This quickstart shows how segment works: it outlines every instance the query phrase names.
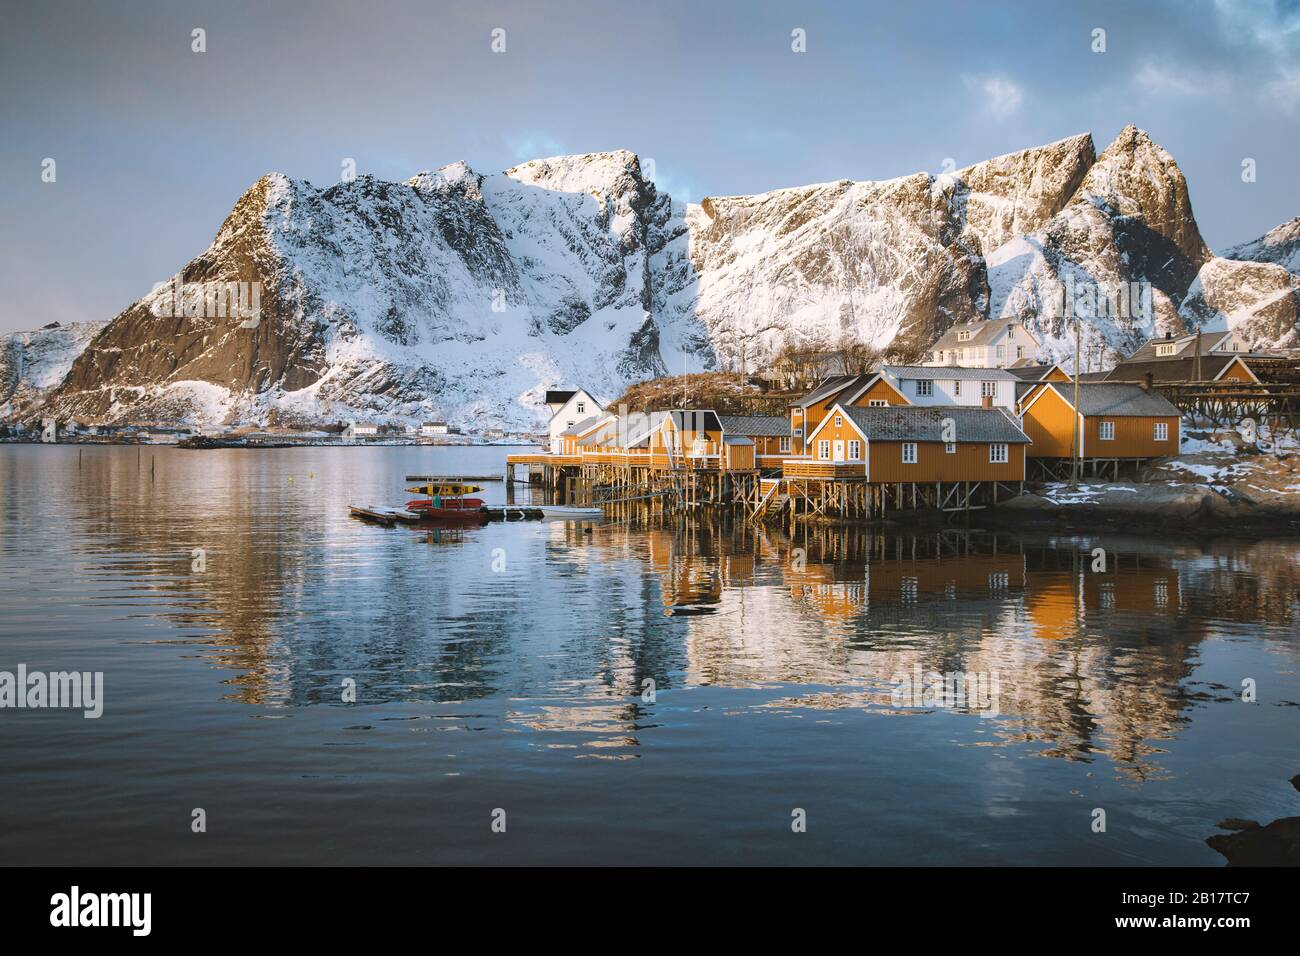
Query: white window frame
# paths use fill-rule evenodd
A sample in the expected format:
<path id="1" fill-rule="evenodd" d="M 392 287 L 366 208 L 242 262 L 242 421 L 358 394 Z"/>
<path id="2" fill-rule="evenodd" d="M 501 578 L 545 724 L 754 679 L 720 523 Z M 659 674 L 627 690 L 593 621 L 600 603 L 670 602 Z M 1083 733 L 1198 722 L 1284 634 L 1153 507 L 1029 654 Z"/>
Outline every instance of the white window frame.
<path id="1" fill-rule="evenodd" d="M 1009 463 L 1009 443 L 995 442 L 989 444 L 989 462 L 994 464 Z"/>
<path id="2" fill-rule="evenodd" d="M 957 449 L 956 443 L 949 442 L 945 444 L 945 454 L 955 454 Z"/>
<path id="3" fill-rule="evenodd" d="M 860 440 L 848 440 L 848 460 L 854 462 L 861 461 L 861 444 Z"/>
<path id="4" fill-rule="evenodd" d="M 901 446 L 901 459 L 903 464 L 916 464 L 918 457 L 918 446 L 916 442 L 903 442 Z"/>
<path id="5" fill-rule="evenodd" d="M 999 359 L 1004 359 L 1006 354 L 1006 349 L 1004 345 L 998 345 L 996 348 L 996 357 Z"/>
<path id="6" fill-rule="evenodd" d="M 1162 356 L 1171 355 L 1176 353 L 1177 348 L 1176 344 L 1161 344 L 1156 346 L 1156 356 Z"/>
<path id="7" fill-rule="evenodd" d="M 577 414 L 585 414 L 585 402 L 576 402 L 576 410 Z"/>
<path id="8" fill-rule="evenodd" d="M 870 399 L 868 403 L 868 407 L 888 407 L 888 401 L 881 399 Z"/>
<path id="9" fill-rule="evenodd" d="M 996 398 L 997 394 L 997 381 L 981 381 L 981 397 L 985 397 Z"/>
<path id="10" fill-rule="evenodd" d="M 966 341 L 970 339 L 973 335 L 973 331 L 959 331 L 958 336 L 958 341 Z"/>
<path id="11" fill-rule="evenodd" d="M 834 418 L 834 427 L 838 428 L 842 427 L 843 423 L 842 416 L 836 415 Z"/>
<path id="12" fill-rule="evenodd" d="M 915 382 L 915 394 L 919 397 L 932 397 L 934 392 L 933 385 L 933 380 L 927 379 L 917 379 Z"/>
<path id="13" fill-rule="evenodd" d="M 959 397 L 961 394 L 961 380 L 959 379 L 953 381 L 953 389 L 952 393 L 955 397 Z"/>
<path id="14" fill-rule="evenodd" d="M 781 436 L 779 439 L 779 453 L 790 453 L 791 449 L 791 436 Z"/>
<path id="15" fill-rule="evenodd" d="M 827 439 L 822 439 L 818 441 L 818 459 L 824 461 L 829 461 L 831 452 L 831 442 Z"/>
<path id="16" fill-rule="evenodd" d="M 1111 441 L 1115 439 L 1115 422 L 1103 420 L 1099 422 L 1099 439 L 1103 441 Z"/>
<path id="17" fill-rule="evenodd" d="M 1169 440 L 1168 427 L 1168 423 L 1164 422 L 1155 422 L 1153 430 L 1154 440 L 1162 442 Z"/>

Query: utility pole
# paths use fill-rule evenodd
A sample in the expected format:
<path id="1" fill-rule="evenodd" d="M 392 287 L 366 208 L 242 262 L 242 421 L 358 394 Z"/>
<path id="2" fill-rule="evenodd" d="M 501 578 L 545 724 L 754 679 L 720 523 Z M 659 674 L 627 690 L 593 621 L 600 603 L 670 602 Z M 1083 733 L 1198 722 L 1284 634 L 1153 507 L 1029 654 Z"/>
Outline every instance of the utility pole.
<path id="1" fill-rule="evenodd" d="M 1073 419 L 1073 456 L 1070 485 L 1071 488 L 1077 487 L 1081 469 L 1080 450 L 1079 405 L 1079 384 L 1081 353 L 1081 319 L 1076 315 L 1075 320 L 1074 378 Z"/>

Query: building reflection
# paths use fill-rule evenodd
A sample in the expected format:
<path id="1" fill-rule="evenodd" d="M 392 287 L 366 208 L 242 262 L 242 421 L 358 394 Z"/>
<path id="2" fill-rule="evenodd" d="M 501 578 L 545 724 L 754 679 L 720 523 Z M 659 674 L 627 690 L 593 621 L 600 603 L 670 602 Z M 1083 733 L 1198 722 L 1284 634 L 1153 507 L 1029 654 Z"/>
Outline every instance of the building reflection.
<path id="1" fill-rule="evenodd" d="M 162 639 L 194 643 L 222 673 L 223 693 L 244 704 L 279 707 L 337 704 L 340 679 L 357 678 L 367 703 L 427 709 L 489 698 L 508 700 L 506 719 L 529 731 L 570 733 L 581 752 L 626 757 L 663 715 L 653 696 L 693 687 L 773 688 L 767 703 L 811 707 L 852 707 L 907 717 L 890 699 L 894 676 L 914 670 L 999 674 L 999 717 L 990 724 L 1003 742 L 1028 742 L 1044 755 L 1071 760 L 1108 760 L 1137 780 L 1161 774 L 1161 743 L 1178 733 L 1197 697 L 1188 688 L 1203 643 L 1223 637 L 1223 622 L 1294 626 L 1300 586 L 1294 544 L 941 530 L 896 533 L 860 527 L 815 526 L 790 534 L 729 516 L 708 515 L 686 522 L 533 523 L 435 534 L 361 527 L 340 516 L 353 492 L 350 476 L 300 475 L 296 486 L 254 454 L 211 456 L 173 452 L 166 480 L 149 486 L 135 462 L 119 456 L 89 462 L 70 495 L 69 540 L 86 576 L 113 584 L 112 607 L 169 623 Z M 206 570 L 191 570 L 194 547 L 205 548 Z M 1097 548 L 1105 549 L 1106 569 L 1093 570 Z M 377 487 L 401 482 L 384 474 Z"/>

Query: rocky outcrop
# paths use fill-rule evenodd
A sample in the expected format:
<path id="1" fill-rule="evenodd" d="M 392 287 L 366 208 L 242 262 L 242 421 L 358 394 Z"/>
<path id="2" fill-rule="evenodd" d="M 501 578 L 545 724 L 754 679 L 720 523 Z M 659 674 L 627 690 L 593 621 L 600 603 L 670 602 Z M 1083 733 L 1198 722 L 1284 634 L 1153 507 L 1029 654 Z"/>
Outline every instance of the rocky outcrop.
<path id="1" fill-rule="evenodd" d="M 0 420 L 29 416 L 64 379 L 78 357 L 106 324 L 103 320 L 62 324 L 55 322 L 33 332 L 19 332 L 0 337 Z"/>

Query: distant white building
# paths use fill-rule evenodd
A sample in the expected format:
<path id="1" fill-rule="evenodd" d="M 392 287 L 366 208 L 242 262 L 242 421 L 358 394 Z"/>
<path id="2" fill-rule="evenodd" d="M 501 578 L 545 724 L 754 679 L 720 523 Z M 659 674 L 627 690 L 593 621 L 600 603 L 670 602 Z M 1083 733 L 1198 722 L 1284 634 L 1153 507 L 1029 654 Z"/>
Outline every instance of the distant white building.
<path id="1" fill-rule="evenodd" d="M 445 422 L 425 422 L 421 425 L 420 432 L 421 436 L 425 437 L 429 437 L 445 435 L 449 434 L 449 425 Z"/>
<path id="2" fill-rule="evenodd" d="M 856 394 L 848 396 L 848 404 L 871 391 L 877 380 L 882 380 L 909 405 L 939 405 L 982 406 L 987 398 L 989 405 L 1014 410 L 1016 406 L 1018 376 L 1004 369 L 984 368 L 909 366 L 890 366 L 886 365 Z M 885 405 L 895 403 L 886 399 L 883 392 L 873 392 L 883 397 L 855 402 L 861 405 Z"/>
<path id="3" fill-rule="evenodd" d="M 1199 337 L 1199 352 L 1202 356 L 1243 355 L 1253 354 L 1249 343 L 1237 333 L 1232 331 L 1219 331 L 1184 334 L 1176 337 L 1171 334 L 1150 340 L 1128 357 L 1127 362 L 1140 362 L 1165 359 L 1177 359 L 1193 357 L 1197 354 Z"/>
<path id="4" fill-rule="evenodd" d="M 352 424 L 352 434 L 359 437 L 364 436 L 377 436 L 379 432 L 379 428 L 378 424 L 366 422 L 357 422 Z"/>
<path id="5" fill-rule="evenodd" d="M 544 402 L 552 412 L 548 427 L 549 449 L 551 454 L 561 454 L 563 445 L 561 433 L 587 418 L 602 415 L 605 410 L 585 389 L 571 390 L 547 390 Z"/>
<path id="6" fill-rule="evenodd" d="M 1005 368 L 1019 360 L 1034 359 L 1040 346 L 1039 341 L 1015 318 L 1004 318 L 956 325 L 947 330 L 932 347 L 923 365 L 929 367 L 954 366 L 972 368 Z"/>

